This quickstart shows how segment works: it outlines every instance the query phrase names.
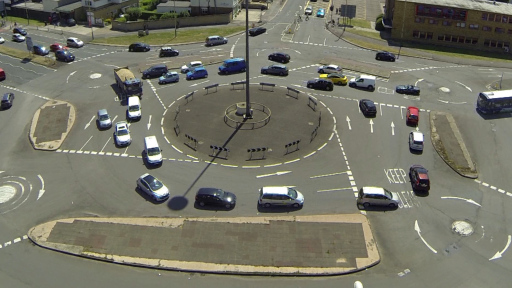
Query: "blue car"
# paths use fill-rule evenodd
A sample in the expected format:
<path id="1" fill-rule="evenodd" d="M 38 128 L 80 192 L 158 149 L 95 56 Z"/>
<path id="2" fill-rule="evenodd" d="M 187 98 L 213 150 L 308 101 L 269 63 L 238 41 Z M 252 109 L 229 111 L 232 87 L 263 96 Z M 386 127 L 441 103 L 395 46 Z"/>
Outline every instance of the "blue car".
<path id="1" fill-rule="evenodd" d="M 188 80 L 192 80 L 200 78 L 206 78 L 208 77 L 208 73 L 206 69 L 203 67 L 197 67 L 190 71 L 186 74 L 186 79 Z"/>
<path id="2" fill-rule="evenodd" d="M 325 15 L 325 9 L 321 8 L 317 11 L 317 12 L 316 16 L 318 17 L 322 17 L 322 19 Z"/>
<path id="3" fill-rule="evenodd" d="M 33 53 L 37 55 L 44 56 L 48 55 L 49 53 L 50 52 L 48 48 L 47 48 L 42 45 L 33 45 Z"/>
<path id="4" fill-rule="evenodd" d="M 67 50 L 57 50 L 55 53 L 55 55 L 56 59 L 62 61 L 66 62 L 70 62 L 75 60 L 75 56 L 70 52 Z"/>

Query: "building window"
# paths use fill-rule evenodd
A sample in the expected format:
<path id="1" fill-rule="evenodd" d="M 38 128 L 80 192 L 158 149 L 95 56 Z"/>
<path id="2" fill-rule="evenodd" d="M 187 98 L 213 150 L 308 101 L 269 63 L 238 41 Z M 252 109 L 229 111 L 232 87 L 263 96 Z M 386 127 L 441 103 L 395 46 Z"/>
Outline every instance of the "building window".
<path id="1" fill-rule="evenodd" d="M 433 38 L 433 33 L 431 32 L 427 32 L 426 37 L 427 40 L 432 40 Z"/>
<path id="2" fill-rule="evenodd" d="M 464 43 L 465 41 L 465 37 L 463 36 L 459 36 L 458 39 L 458 43 Z"/>
<path id="3" fill-rule="evenodd" d="M 446 35 L 438 35 L 438 41 L 443 41 L 445 36 Z"/>
<path id="4" fill-rule="evenodd" d="M 448 8 L 439 6 L 428 6 L 421 4 L 416 6 L 416 16 L 426 16 L 431 17 L 448 19 L 459 20 L 465 21 L 467 16 L 467 11 L 465 10 Z"/>
<path id="5" fill-rule="evenodd" d="M 424 23 L 425 19 L 426 18 L 416 17 L 415 22 L 418 23 Z"/>
<path id="6" fill-rule="evenodd" d="M 508 16 L 503 16 L 502 19 L 502 23 L 508 23 Z"/>
<path id="7" fill-rule="evenodd" d="M 502 15 L 496 15 L 494 21 L 497 22 L 501 22 L 502 20 Z"/>
<path id="8" fill-rule="evenodd" d="M 488 26 L 483 26 L 483 31 L 492 31 L 492 28 Z"/>
<path id="9" fill-rule="evenodd" d="M 488 17 L 488 13 L 482 13 L 482 20 L 487 21 Z"/>
<path id="10" fill-rule="evenodd" d="M 424 39 L 426 38 L 426 32 L 420 31 L 419 36 L 419 38 Z"/>
<path id="11" fill-rule="evenodd" d="M 495 33 L 504 33 L 505 31 L 505 29 L 504 28 L 496 27 L 495 29 Z"/>
<path id="12" fill-rule="evenodd" d="M 484 46 L 489 46 L 490 42 L 490 40 L 489 39 L 485 39 L 484 42 Z"/>
<path id="13" fill-rule="evenodd" d="M 462 28 L 464 28 L 466 26 L 465 22 L 457 22 L 456 26 Z"/>
<path id="14" fill-rule="evenodd" d="M 419 31 L 413 31 L 413 38 L 419 38 Z"/>
<path id="15" fill-rule="evenodd" d="M 507 32 L 507 34 L 512 34 L 512 29 L 508 29 Z"/>
<path id="16" fill-rule="evenodd" d="M 434 19 L 429 19 L 429 24 L 433 24 L 437 25 L 438 24 L 438 20 Z"/>
<path id="17" fill-rule="evenodd" d="M 449 21 L 445 21 L 447 20 L 443 21 L 443 26 L 451 26 L 451 22 Z"/>
<path id="18" fill-rule="evenodd" d="M 465 39 L 465 44 L 477 44 L 478 40 L 478 38 L 472 38 L 468 37 L 466 38 Z"/>
<path id="19" fill-rule="evenodd" d="M 202 14 L 208 14 L 208 8 L 202 7 L 201 10 Z"/>
<path id="20" fill-rule="evenodd" d="M 497 41 L 495 40 L 491 40 L 490 43 L 490 47 L 494 47 L 493 48 L 497 47 Z"/>
<path id="21" fill-rule="evenodd" d="M 479 25 L 477 24 L 470 24 L 469 27 L 470 29 L 474 29 L 478 30 L 479 29 Z"/>
<path id="22" fill-rule="evenodd" d="M 478 42 L 478 38 L 472 38 L 472 40 L 471 44 L 477 44 Z"/>
<path id="23" fill-rule="evenodd" d="M 490 21 L 494 21 L 495 15 L 496 14 L 489 14 L 489 16 L 487 20 Z"/>

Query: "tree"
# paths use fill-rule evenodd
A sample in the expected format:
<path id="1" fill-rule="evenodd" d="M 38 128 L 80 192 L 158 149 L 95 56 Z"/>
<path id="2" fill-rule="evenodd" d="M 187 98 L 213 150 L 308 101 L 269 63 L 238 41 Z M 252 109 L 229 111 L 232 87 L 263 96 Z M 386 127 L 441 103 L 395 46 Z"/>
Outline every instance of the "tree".
<path id="1" fill-rule="evenodd" d="M 147 19 L 151 21 L 157 20 L 160 18 L 158 16 L 160 15 L 154 14 L 152 15 Z"/>
<path id="2" fill-rule="evenodd" d="M 178 14 L 173 12 L 167 12 L 163 14 L 160 18 L 161 19 L 170 19 L 177 18 L 178 16 Z"/>
<path id="3" fill-rule="evenodd" d="M 190 17 L 190 15 L 189 11 L 184 11 L 180 13 L 179 16 L 180 17 Z"/>
<path id="4" fill-rule="evenodd" d="M 127 9 L 126 8 L 126 13 L 128 17 L 127 17 L 128 19 L 126 20 L 134 21 L 138 20 L 142 14 L 142 12 L 141 8 L 137 7 L 131 7 Z"/>

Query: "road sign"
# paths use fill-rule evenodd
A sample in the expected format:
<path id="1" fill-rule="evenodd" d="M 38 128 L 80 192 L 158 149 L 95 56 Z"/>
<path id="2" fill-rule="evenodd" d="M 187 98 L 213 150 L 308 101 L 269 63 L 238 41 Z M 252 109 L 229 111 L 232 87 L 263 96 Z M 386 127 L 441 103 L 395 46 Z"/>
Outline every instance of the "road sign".
<path id="1" fill-rule="evenodd" d="M 27 49 L 28 51 L 32 51 L 33 47 L 33 43 L 31 38 L 30 36 L 26 36 L 26 43 Z"/>

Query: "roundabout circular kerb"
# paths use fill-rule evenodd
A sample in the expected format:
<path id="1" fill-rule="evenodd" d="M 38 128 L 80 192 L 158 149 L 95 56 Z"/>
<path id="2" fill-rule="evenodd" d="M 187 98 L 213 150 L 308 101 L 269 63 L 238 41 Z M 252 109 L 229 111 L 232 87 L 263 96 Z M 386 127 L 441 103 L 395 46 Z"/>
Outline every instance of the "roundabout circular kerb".
<path id="1" fill-rule="evenodd" d="M 181 97 L 169 107 L 164 116 L 163 129 L 165 138 L 173 145 L 176 150 L 191 157 L 206 161 L 213 161 L 230 165 L 270 165 L 275 163 L 292 162 L 311 156 L 325 145 L 332 136 L 334 129 L 335 119 L 324 103 L 302 91 L 276 86 L 264 86 L 257 84 L 249 84 L 250 105 L 252 112 L 251 117 L 246 117 L 246 86 L 225 84 L 217 87 L 195 91 Z"/>

